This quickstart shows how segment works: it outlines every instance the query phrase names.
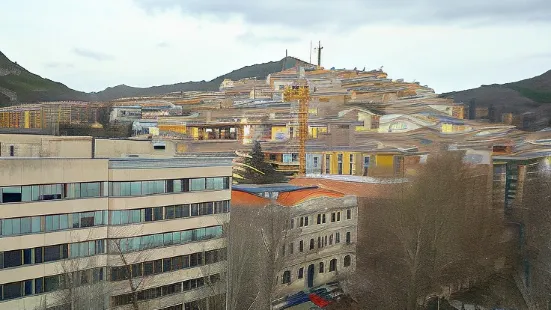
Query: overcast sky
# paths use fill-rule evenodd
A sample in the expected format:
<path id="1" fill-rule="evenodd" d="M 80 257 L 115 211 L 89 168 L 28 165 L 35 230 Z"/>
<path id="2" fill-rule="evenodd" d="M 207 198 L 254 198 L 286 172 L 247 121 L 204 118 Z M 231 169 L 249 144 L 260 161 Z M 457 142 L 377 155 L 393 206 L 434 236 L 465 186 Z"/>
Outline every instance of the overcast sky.
<path id="1" fill-rule="evenodd" d="M 372 69 L 382 67 L 394 79 L 401 78 L 426 84 L 440 92 L 473 88 L 485 84 L 509 82 L 541 74 L 551 69 L 551 0 L 285 0 L 271 1 L 245 0 L 231 1 L 225 0 L 0 0 L 0 51 L 32 72 L 63 83 L 72 88 L 85 91 L 96 91 L 120 84 L 143 87 L 195 80 L 209 80 L 243 66 L 282 59 L 287 48 L 289 55 L 309 61 L 310 41 L 323 41 L 322 65 L 326 67 Z"/>

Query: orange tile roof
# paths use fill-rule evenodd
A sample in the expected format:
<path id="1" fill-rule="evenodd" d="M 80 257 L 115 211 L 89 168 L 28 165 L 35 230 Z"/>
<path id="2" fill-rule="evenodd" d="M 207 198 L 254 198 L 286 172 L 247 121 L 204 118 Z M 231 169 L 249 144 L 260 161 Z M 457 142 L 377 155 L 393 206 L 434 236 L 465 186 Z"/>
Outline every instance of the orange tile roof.
<path id="1" fill-rule="evenodd" d="M 296 191 L 284 192 L 280 193 L 277 199 L 278 203 L 284 206 L 293 206 L 305 201 L 311 199 L 322 197 L 326 197 L 339 198 L 345 195 L 342 193 L 326 189 L 318 188 L 306 188 L 308 189 L 294 190 Z"/>
<path id="2" fill-rule="evenodd" d="M 242 206 L 259 207 L 263 207 L 270 204 L 272 200 L 262 197 L 249 193 L 237 190 L 232 190 L 231 205 Z"/>
<path id="3" fill-rule="evenodd" d="M 328 190 L 332 190 L 351 195 L 355 195 L 359 197 L 374 198 L 383 198 L 390 197 L 400 185 L 394 184 L 377 184 L 367 183 L 349 182 L 333 180 L 309 178 L 295 178 L 290 181 L 289 184 L 304 186 L 317 186 Z"/>

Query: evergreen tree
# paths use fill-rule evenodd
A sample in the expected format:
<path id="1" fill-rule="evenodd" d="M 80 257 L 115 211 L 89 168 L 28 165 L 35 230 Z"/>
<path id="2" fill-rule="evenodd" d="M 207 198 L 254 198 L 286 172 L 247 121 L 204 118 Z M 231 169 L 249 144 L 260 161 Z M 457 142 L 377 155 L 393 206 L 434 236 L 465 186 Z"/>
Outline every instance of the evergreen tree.
<path id="1" fill-rule="evenodd" d="M 265 161 L 264 155 L 261 147 L 260 142 L 255 140 L 251 151 L 248 156 L 244 161 L 245 165 L 246 165 L 251 167 L 255 169 L 246 168 L 243 176 L 246 183 L 259 184 L 263 184 L 283 182 L 285 181 L 285 177 L 280 173 L 275 170 L 273 166 Z"/>

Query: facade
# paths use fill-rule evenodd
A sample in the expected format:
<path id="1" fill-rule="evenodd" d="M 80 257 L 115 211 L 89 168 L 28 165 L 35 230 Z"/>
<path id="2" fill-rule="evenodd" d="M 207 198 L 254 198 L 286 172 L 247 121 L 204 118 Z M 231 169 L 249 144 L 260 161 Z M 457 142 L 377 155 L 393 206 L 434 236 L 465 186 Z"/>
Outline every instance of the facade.
<path id="1" fill-rule="evenodd" d="M 356 264 L 356 249 L 358 212 L 356 197 L 316 187 L 306 187 L 287 185 L 234 185 L 232 192 L 232 204 L 237 208 L 244 208 L 265 218 L 269 217 L 270 226 L 275 221 L 275 225 L 284 224 L 280 232 L 275 232 L 278 236 L 273 236 L 274 256 L 272 260 L 274 284 L 271 288 L 272 307 L 277 310 L 289 303 L 289 296 L 297 293 L 323 289 L 329 284 L 338 281 L 339 275 L 354 272 Z M 284 214 L 284 223 L 277 223 L 278 214 Z M 266 214 L 267 207 L 276 208 Z M 231 216 L 245 215 L 240 212 Z M 236 217 L 235 222 L 241 222 Z"/>
<path id="2" fill-rule="evenodd" d="M 68 303 L 73 303 L 76 309 L 135 309 L 134 304 L 140 309 L 225 309 L 226 241 L 221 227 L 229 221 L 231 190 L 231 159 L 141 159 L 11 158 L 0 160 L 0 309 L 67 309 Z M 89 303 L 83 304 L 84 296 Z"/>

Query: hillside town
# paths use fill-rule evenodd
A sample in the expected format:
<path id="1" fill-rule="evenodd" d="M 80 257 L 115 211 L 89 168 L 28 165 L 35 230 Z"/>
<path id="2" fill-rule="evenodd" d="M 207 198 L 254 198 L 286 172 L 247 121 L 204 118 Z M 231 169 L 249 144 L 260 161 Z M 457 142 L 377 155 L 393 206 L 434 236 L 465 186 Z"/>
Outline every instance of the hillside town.
<path id="1" fill-rule="evenodd" d="M 551 241 L 535 233 L 549 228 L 537 221 L 550 213 L 535 214 L 526 206 L 549 203 L 544 197 L 536 201 L 529 195 L 545 191 L 535 179 L 540 171 L 548 171 L 551 158 L 551 131 L 533 115 L 505 113 L 497 117 L 493 109 L 440 96 L 426 84 L 390 78 L 383 70 L 325 68 L 319 65 L 295 66 L 269 75 L 264 79 L 223 80 L 218 91 L 185 91 L 149 97 L 123 98 L 107 102 L 66 101 L 31 103 L 0 108 L 0 309 L 164 309 L 410 309 L 541 309 L 550 302 L 540 271 L 546 249 L 534 253 L 529 247 Z M 365 306 L 364 297 L 380 307 Z"/>

